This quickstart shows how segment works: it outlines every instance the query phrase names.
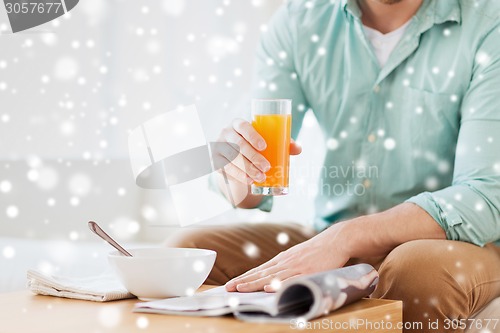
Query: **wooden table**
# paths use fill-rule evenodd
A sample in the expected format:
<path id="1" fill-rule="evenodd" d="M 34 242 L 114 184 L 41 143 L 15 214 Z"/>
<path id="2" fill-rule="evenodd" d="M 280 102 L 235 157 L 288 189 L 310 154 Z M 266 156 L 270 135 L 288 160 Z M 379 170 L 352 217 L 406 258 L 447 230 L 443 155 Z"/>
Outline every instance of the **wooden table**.
<path id="1" fill-rule="evenodd" d="M 204 317 L 191 317 L 136 313 L 131 312 L 134 305 L 139 300 L 133 299 L 101 303 L 35 295 L 28 291 L 0 294 L 0 333 L 12 333 L 16 332 L 29 333 L 43 332 L 52 333 L 65 332 L 78 333 L 119 332 L 123 333 L 130 332 L 217 333 L 255 332 L 262 333 L 297 331 L 296 325 L 280 324 L 261 324 L 247 323 L 237 320 L 230 316 L 212 318 Z M 402 332 L 398 327 L 402 320 L 402 301 L 368 299 L 362 299 L 335 312 L 328 316 L 309 322 L 303 331 L 308 332 Z M 342 329 L 342 324 L 347 329 Z"/>

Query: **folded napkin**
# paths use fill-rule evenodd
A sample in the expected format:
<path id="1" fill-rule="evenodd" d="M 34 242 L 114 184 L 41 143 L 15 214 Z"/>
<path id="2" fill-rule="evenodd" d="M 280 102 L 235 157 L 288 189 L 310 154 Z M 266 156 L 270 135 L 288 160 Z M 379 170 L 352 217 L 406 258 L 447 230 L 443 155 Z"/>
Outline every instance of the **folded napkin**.
<path id="1" fill-rule="evenodd" d="M 27 271 L 28 287 L 32 292 L 36 294 L 92 301 L 103 302 L 136 297 L 129 293 L 113 275 L 109 274 L 105 274 L 98 276 L 73 278 L 50 275 L 34 270 Z"/>

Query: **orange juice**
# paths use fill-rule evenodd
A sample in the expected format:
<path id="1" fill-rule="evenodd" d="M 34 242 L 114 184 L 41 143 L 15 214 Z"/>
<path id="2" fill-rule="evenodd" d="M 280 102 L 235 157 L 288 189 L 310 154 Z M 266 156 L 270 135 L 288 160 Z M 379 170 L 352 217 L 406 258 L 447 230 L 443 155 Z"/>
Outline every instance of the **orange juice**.
<path id="1" fill-rule="evenodd" d="M 266 149 L 260 152 L 269 162 L 271 167 L 266 174 L 266 178 L 264 182 L 260 183 L 255 182 L 254 185 L 259 187 L 286 188 L 286 193 L 288 189 L 289 175 L 289 156 L 291 124 L 291 114 L 260 114 L 253 117 L 252 125 L 256 130 L 264 139 L 267 145 Z"/>

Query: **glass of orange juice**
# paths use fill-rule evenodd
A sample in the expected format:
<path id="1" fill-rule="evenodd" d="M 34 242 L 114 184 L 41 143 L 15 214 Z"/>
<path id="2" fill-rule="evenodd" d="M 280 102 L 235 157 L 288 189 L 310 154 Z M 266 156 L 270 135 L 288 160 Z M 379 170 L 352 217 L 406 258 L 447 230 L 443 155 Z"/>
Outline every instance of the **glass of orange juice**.
<path id="1" fill-rule="evenodd" d="M 292 101 L 289 99 L 254 99 L 252 102 L 252 125 L 256 130 L 264 139 L 267 145 L 266 149 L 260 153 L 269 161 L 271 167 L 266 173 L 266 179 L 262 182 L 256 182 L 252 184 L 251 189 L 252 194 L 269 195 L 284 195 L 288 193 L 289 187 L 289 166 L 291 127 L 291 113 Z"/>

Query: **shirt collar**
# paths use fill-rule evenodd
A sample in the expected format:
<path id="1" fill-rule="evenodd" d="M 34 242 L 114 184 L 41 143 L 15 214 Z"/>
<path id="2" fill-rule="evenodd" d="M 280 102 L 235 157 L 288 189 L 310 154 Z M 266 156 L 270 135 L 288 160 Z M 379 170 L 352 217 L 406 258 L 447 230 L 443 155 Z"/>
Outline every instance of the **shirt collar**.
<path id="1" fill-rule="evenodd" d="M 434 24 L 441 24 L 448 21 L 454 21 L 460 24 L 461 22 L 461 9 L 459 0 L 449 0 L 445 1 L 441 0 L 424 0 L 424 2 L 415 16 L 426 16 L 432 18 Z M 362 14 L 357 2 L 357 0 L 341 0 L 342 7 L 346 14 L 350 14 L 355 17 L 360 18 Z"/>
<path id="2" fill-rule="evenodd" d="M 440 24 L 444 23 L 448 21 L 453 21 L 461 24 L 461 8 L 459 0 L 451 0 L 445 1 L 433 0 L 435 6 L 431 6 L 432 10 L 434 11 L 433 15 L 435 24 Z"/>
<path id="3" fill-rule="evenodd" d="M 354 16 L 355 17 L 360 18 L 362 13 L 358 5 L 357 0 L 341 0 L 342 4 L 342 8 L 343 8 L 346 14 L 350 14 Z"/>

